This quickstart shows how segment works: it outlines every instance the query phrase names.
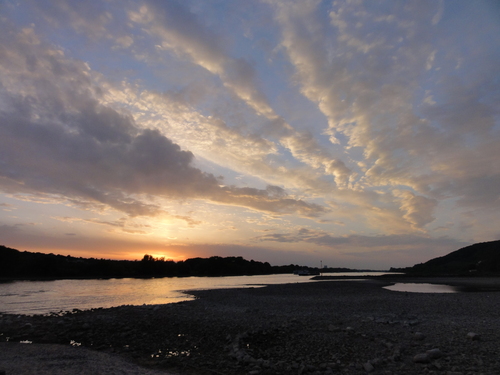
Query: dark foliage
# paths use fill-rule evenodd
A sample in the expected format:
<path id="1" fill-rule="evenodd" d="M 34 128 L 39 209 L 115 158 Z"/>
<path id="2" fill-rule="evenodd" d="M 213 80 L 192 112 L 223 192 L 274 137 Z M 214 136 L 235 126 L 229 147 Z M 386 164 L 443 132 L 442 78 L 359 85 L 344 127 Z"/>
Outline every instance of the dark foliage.
<path id="1" fill-rule="evenodd" d="M 500 240 L 474 244 L 455 251 L 445 256 L 432 259 L 424 263 L 418 264 L 408 268 L 402 269 L 390 269 L 395 271 L 399 270 L 409 274 L 420 275 L 445 275 L 470 276 L 474 275 L 483 276 L 495 276 L 500 274 Z"/>
<path id="2" fill-rule="evenodd" d="M 0 279 L 32 279 L 89 278 L 156 277 L 183 276 L 223 276 L 254 275 L 284 273 L 291 273 L 300 267 L 296 265 L 282 266 L 272 266 L 267 262 L 249 261 L 241 257 L 226 257 L 194 258 L 176 262 L 162 258 L 155 258 L 147 253 L 141 261 L 114 260 L 87 258 L 78 258 L 70 256 L 28 252 L 23 252 L 0 245 Z"/>

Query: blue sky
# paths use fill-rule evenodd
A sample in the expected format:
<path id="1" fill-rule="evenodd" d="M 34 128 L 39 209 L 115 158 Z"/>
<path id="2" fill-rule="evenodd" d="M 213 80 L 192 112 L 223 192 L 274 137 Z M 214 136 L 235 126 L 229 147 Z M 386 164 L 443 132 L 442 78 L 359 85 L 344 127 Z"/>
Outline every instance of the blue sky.
<path id="1" fill-rule="evenodd" d="M 237 255 L 278 265 L 294 263 L 380 269 L 413 265 L 473 243 L 499 239 L 500 169 L 500 7 L 496 1 L 214 1 L 53 1 L 0 1 L 0 234 L 4 245 L 24 250 L 120 259 L 139 259 L 146 253 L 178 260 L 194 256 Z"/>

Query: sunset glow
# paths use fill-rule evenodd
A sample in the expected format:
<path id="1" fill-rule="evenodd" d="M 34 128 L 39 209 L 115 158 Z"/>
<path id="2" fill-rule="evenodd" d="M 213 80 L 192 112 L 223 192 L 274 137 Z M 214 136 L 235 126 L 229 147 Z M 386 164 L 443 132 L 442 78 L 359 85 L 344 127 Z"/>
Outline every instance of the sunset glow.
<path id="1" fill-rule="evenodd" d="M 0 244 L 17 249 L 95 258 L 140 259 L 146 254 L 178 261 L 189 257 L 238 256 L 278 265 L 296 263 L 305 265 L 381 269 L 408 266 L 445 254 L 472 243 L 500 239 L 500 4 L 495 1 L 468 0 L 354 1 L 284 0 L 242 1 L 197 0 L 137 1 L 5 0 L 0 5 Z"/>

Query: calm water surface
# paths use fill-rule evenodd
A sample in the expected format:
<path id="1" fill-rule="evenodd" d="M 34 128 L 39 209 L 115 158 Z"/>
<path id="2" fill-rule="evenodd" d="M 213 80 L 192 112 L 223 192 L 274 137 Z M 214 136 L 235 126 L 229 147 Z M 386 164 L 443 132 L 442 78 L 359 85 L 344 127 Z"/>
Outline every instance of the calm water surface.
<path id="1" fill-rule="evenodd" d="M 0 312 L 18 314 L 43 314 L 77 309 L 81 310 L 100 307 L 106 308 L 124 305 L 161 304 L 190 300 L 194 297 L 182 292 L 191 290 L 264 286 L 270 284 L 281 284 L 303 282 L 314 282 L 310 277 L 287 274 L 277 275 L 240 276 L 230 277 L 202 277 L 135 279 L 131 278 L 113 279 L 67 280 L 43 281 L 22 281 L 0 284 Z M 383 273 L 364 273 L 331 274 L 356 276 L 371 275 L 378 275 Z"/>

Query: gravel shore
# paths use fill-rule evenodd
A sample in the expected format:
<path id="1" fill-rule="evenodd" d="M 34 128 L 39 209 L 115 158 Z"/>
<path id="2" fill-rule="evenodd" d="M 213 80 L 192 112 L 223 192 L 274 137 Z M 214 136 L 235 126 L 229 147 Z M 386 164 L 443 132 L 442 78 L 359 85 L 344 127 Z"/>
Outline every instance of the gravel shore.
<path id="1" fill-rule="evenodd" d="M 34 357 L 26 347 L 49 347 L 41 344 L 58 344 L 74 352 L 91 353 L 75 365 L 84 368 L 87 362 L 102 363 L 122 374 L 151 374 L 155 373 L 204 374 L 377 374 L 500 374 L 500 280 L 479 278 L 403 279 L 374 278 L 360 281 L 344 280 L 278 285 L 256 288 L 201 291 L 191 292 L 198 298 L 193 301 L 165 305 L 129 306 L 73 312 L 48 316 L 0 315 L 0 367 L 7 374 L 44 374 L 42 370 L 37 372 L 19 371 L 22 356 Z M 448 294 L 403 293 L 386 290 L 381 287 L 397 281 L 448 284 L 457 286 L 466 292 Z M 110 365 L 102 356 L 110 360 L 125 361 Z M 91 372 L 66 372 L 45 372 L 58 374 Z M 139 372 L 120 372 L 122 368 L 130 370 Z M 18 344 L 22 341 L 34 344 Z"/>

